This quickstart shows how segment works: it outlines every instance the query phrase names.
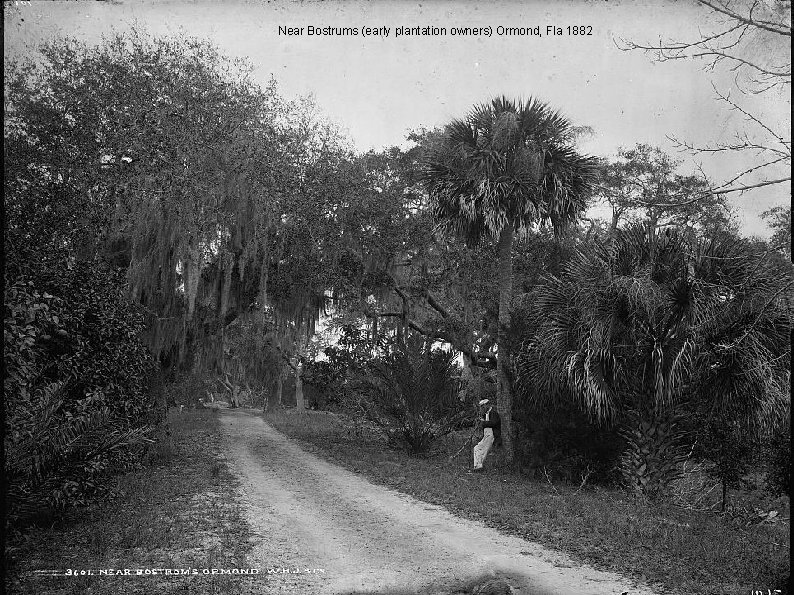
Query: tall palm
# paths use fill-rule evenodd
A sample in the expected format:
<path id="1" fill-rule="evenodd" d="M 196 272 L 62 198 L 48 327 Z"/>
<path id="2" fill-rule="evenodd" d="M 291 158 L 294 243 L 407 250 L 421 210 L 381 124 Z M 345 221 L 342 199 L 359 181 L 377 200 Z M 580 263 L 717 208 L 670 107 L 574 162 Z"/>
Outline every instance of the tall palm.
<path id="1" fill-rule="evenodd" d="M 498 249 L 499 318 L 497 372 L 498 381 L 497 406 L 502 421 L 505 451 L 508 462 L 514 461 L 514 433 L 512 425 L 512 397 L 508 375 L 510 356 L 506 333 L 510 325 L 510 304 L 512 293 L 512 246 L 515 232 L 548 220 L 557 231 L 582 213 L 595 178 L 596 160 L 579 154 L 573 147 L 575 130 L 570 121 L 539 100 L 513 101 L 500 96 L 488 103 L 475 106 L 465 118 L 448 123 L 440 140 L 428 149 L 423 164 L 423 179 L 430 196 L 434 200 L 436 217 L 473 246 L 484 240 L 496 241 Z"/>

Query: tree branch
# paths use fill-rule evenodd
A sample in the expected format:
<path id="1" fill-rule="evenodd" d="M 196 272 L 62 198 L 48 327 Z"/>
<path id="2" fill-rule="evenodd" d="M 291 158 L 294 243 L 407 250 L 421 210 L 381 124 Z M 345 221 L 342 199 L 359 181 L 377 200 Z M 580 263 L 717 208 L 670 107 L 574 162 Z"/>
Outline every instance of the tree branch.
<path id="1" fill-rule="evenodd" d="M 705 51 L 692 54 L 692 57 L 701 57 L 714 56 L 718 57 L 713 62 L 713 64 L 722 59 L 728 59 L 750 67 L 758 71 L 763 74 L 773 77 L 791 77 L 791 71 L 772 71 L 753 62 L 725 52 L 710 48 Z M 739 68 L 738 64 L 734 69 Z"/>
<path id="2" fill-rule="evenodd" d="M 738 174 L 728 181 L 724 183 L 721 187 L 725 187 L 729 186 L 737 181 L 744 176 L 757 170 L 777 163 L 783 161 L 790 159 L 786 157 L 779 157 L 779 158 L 769 162 L 749 168 L 745 170 Z"/>
<path id="3" fill-rule="evenodd" d="M 758 20 L 752 18 L 752 11 L 755 6 L 755 2 L 748 17 L 744 17 L 736 12 L 732 11 L 726 7 L 715 3 L 709 0 L 696 0 L 701 4 L 707 6 L 716 12 L 721 13 L 737 21 L 747 25 L 756 27 L 778 34 L 791 37 L 791 26 L 786 27 L 781 23 L 776 23 Z"/>
<path id="4" fill-rule="evenodd" d="M 637 204 L 662 208 L 672 208 L 684 206 L 691 204 L 715 194 L 726 194 L 736 192 L 741 192 L 752 189 L 761 187 L 790 181 L 792 177 L 788 177 L 774 180 L 770 180 L 738 187 L 725 189 L 719 188 L 712 189 L 691 199 L 677 203 L 665 204 L 647 203 L 637 200 Z"/>
<path id="5" fill-rule="evenodd" d="M 442 318 L 449 318 L 450 314 L 437 300 L 429 291 L 430 290 L 425 290 L 425 294 L 428 304 L 434 309 L 441 314 Z"/>
<path id="6" fill-rule="evenodd" d="M 732 106 L 732 108 L 742 113 L 747 118 L 765 130 L 776 139 L 784 146 L 790 146 L 790 141 L 787 145 L 787 141 L 760 120 L 760 119 L 747 111 L 731 100 L 729 95 L 722 95 L 712 82 L 712 87 L 719 98 Z"/>
<path id="7" fill-rule="evenodd" d="M 496 369 L 496 355 L 489 352 L 475 351 L 470 347 L 462 343 L 451 335 L 436 330 L 432 332 L 412 319 L 408 319 L 407 322 L 410 327 L 424 336 L 449 343 L 453 348 L 467 356 L 472 360 L 472 365 L 479 367 Z M 386 312 L 377 314 L 380 317 L 402 317 L 402 312 Z M 368 317 L 375 316 L 370 314 L 364 314 Z"/>

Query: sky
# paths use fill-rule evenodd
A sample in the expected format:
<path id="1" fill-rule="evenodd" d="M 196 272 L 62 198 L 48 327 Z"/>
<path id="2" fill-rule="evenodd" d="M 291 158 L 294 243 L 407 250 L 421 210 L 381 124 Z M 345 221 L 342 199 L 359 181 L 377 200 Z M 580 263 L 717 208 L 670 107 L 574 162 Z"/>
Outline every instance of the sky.
<path id="1" fill-rule="evenodd" d="M 731 140 L 738 131 L 749 129 L 744 117 L 715 100 L 715 87 L 723 93 L 732 90 L 732 73 L 724 71 L 704 72 L 701 64 L 688 60 L 659 63 L 640 52 L 619 50 L 620 38 L 657 44 L 659 39 L 691 40 L 715 25 L 714 17 L 690 0 L 517 2 L 493 1 L 351 1 L 347 2 L 130 0 L 45 2 L 18 2 L 15 11 L 6 13 L 4 36 L 6 58 L 32 52 L 37 42 L 63 33 L 90 43 L 98 43 L 102 35 L 137 25 L 156 35 L 184 33 L 210 39 L 224 54 L 249 59 L 262 86 L 274 76 L 284 97 L 312 94 L 321 110 L 344 129 L 358 150 L 403 144 L 408 130 L 442 125 L 495 96 L 536 97 L 554 106 L 578 125 L 590 126 L 595 134 L 579 143 L 583 152 L 613 158 L 620 147 L 631 147 L 640 142 L 655 145 L 682 160 L 681 173 L 694 173 L 699 164 L 714 183 L 722 183 L 750 165 L 736 156 L 679 154 L 668 137 L 675 137 L 701 146 Z M 780 184 L 729 197 L 737 209 L 743 235 L 768 236 L 770 232 L 759 214 L 773 206 L 790 204 L 790 184 Z M 741 98 L 745 105 L 790 138 L 790 90 Z M 396 35 L 398 27 L 443 27 L 442 34 L 430 36 Z M 356 28 L 357 35 L 310 35 L 310 28 Z M 454 35 L 454 27 L 490 27 L 490 35 Z M 788 168 L 767 170 L 767 178 L 790 176 Z M 508 35 L 499 28 L 523 28 L 525 35 Z M 568 35 L 568 27 L 582 29 L 587 35 Z M 365 35 L 365 28 L 375 29 L 374 35 Z"/>

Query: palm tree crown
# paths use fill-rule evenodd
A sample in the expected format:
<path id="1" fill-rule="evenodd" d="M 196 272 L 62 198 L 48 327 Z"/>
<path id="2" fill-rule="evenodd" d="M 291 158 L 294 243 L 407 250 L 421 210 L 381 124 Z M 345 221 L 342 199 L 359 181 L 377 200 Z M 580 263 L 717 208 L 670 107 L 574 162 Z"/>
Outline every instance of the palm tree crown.
<path id="1" fill-rule="evenodd" d="M 770 428 L 770 415 L 781 410 L 780 403 L 786 400 L 790 357 L 788 343 L 791 313 L 783 300 L 791 283 L 778 278 L 763 257 L 753 252 L 747 242 L 728 236 L 690 242 L 682 234 L 650 232 L 638 225 L 618 232 L 614 247 L 603 246 L 579 252 L 559 278 L 549 278 L 537 293 L 533 311 L 538 327 L 516 356 L 519 384 L 533 384 L 530 394 L 554 398 L 567 393 L 600 419 L 609 419 L 630 408 L 668 410 L 679 407 L 742 422 L 745 427 Z"/>
<path id="2" fill-rule="evenodd" d="M 586 200 L 592 186 L 597 163 L 594 158 L 580 155 L 573 147 L 575 129 L 568 120 L 545 104 L 535 99 L 515 102 L 499 96 L 489 103 L 474 107 L 465 119 L 453 121 L 447 125 L 442 140 L 428 150 L 422 174 L 427 188 L 434 201 L 436 217 L 473 245 L 485 238 L 495 238 L 508 224 L 515 230 L 526 228 L 539 221 L 550 221 L 556 229 L 574 218 L 586 208 Z"/>

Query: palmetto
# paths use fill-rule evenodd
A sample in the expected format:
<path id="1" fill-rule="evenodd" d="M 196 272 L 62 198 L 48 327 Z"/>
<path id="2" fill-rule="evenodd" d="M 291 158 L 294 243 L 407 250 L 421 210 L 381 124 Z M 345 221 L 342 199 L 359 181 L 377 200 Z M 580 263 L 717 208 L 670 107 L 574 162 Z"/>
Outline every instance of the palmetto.
<path id="1" fill-rule="evenodd" d="M 596 160 L 580 155 L 574 148 L 575 129 L 568 120 L 538 100 L 514 101 L 499 96 L 488 103 L 474 107 L 465 119 L 454 120 L 447 125 L 441 138 L 428 148 L 423 165 L 423 179 L 434 204 L 436 217 L 473 246 L 483 240 L 497 240 L 499 259 L 498 282 L 499 286 L 498 387 L 497 406 L 502 419 L 505 450 L 508 461 L 513 460 L 513 436 L 511 418 L 511 394 L 506 371 L 511 364 L 505 333 L 510 324 L 510 302 L 512 295 L 512 270 L 511 251 L 514 232 L 527 229 L 540 222 L 550 222 L 556 230 L 573 220 L 583 211 L 595 177 Z"/>
<path id="2" fill-rule="evenodd" d="M 625 480 L 645 493 L 654 491 L 674 477 L 674 464 L 680 453 L 680 433 L 675 430 L 677 413 L 686 412 L 690 422 L 718 419 L 741 425 L 750 437 L 770 428 L 787 401 L 789 309 L 785 301 L 788 284 L 771 270 L 762 256 L 754 253 L 746 242 L 727 236 L 691 242 L 674 232 L 658 233 L 638 226 L 619 231 L 614 242 L 577 253 L 559 278 L 550 278 L 538 291 L 535 303 L 536 329 L 516 356 L 519 382 L 532 386 L 531 395 L 574 398 L 597 419 L 623 423 L 628 448 L 622 461 Z"/>

